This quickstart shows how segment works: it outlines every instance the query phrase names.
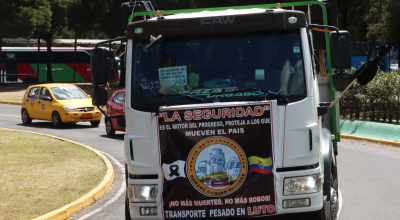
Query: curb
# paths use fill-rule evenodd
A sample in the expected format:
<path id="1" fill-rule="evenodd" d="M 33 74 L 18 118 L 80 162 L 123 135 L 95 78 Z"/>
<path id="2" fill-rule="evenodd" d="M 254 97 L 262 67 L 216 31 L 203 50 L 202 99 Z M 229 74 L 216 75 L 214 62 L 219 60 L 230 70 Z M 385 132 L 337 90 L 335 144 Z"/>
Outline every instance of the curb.
<path id="1" fill-rule="evenodd" d="M 372 122 L 368 121 L 350 120 L 340 120 L 340 125 L 341 135 L 349 135 L 354 139 L 359 138 L 357 139 L 367 140 L 372 142 L 376 142 L 394 145 L 399 147 L 400 135 L 399 137 L 400 129 L 400 125 L 386 123 Z"/>
<path id="2" fill-rule="evenodd" d="M 100 157 L 101 157 L 107 167 L 107 172 L 103 180 L 97 187 L 93 189 L 88 193 L 77 200 L 58 209 L 46 214 L 39 217 L 32 219 L 35 220 L 58 220 L 65 219 L 77 213 L 92 204 L 106 193 L 111 188 L 114 178 L 114 170 L 112 165 L 108 159 L 102 154 L 98 151 L 86 145 L 70 140 L 58 137 L 51 135 L 34 132 L 6 128 L 0 127 L 7 130 L 19 131 L 45 136 L 72 143 L 82 146 L 92 151 Z"/>
<path id="3" fill-rule="evenodd" d="M 22 105 L 22 103 L 15 102 L 1 101 L 0 100 L 0 104 L 4 104 L 15 105 Z"/>
<path id="4" fill-rule="evenodd" d="M 370 138 L 358 136 L 344 134 L 340 134 L 341 139 L 342 138 L 358 140 L 362 141 L 366 141 L 370 142 L 383 144 L 388 145 L 392 145 L 398 147 L 400 147 L 400 142 L 392 141 L 381 140 L 381 139 Z"/>

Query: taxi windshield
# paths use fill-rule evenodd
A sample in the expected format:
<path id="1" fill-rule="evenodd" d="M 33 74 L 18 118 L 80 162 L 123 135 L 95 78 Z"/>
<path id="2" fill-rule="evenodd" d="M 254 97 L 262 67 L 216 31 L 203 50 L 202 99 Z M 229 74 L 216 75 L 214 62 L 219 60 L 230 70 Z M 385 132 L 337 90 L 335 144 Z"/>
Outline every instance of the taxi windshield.
<path id="1" fill-rule="evenodd" d="M 254 101 L 276 98 L 277 94 L 289 98 L 289 101 L 297 101 L 306 97 L 306 91 L 301 43 L 300 30 L 268 33 L 250 33 L 242 32 L 234 34 L 220 34 L 201 36 L 191 36 L 175 38 L 162 38 L 149 46 L 150 40 L 138 40 L 133 44 L 132 93 L 132 107 L 136 109 L 153 111 L 161 106 L 172 105 L 191 104 L 205 102 Z M 275 94 L 273 98 L 271 94 Z"/>
<path id="2" fill-rule="evenodd" d="M 83 91 L 76 87 L 70 86 L 62 86 L 58 87 L 55 87 L 51 88 L 51 90 L 55 98 L 59 100 L 74 99 L 82 99 L 89 98 Z"/>

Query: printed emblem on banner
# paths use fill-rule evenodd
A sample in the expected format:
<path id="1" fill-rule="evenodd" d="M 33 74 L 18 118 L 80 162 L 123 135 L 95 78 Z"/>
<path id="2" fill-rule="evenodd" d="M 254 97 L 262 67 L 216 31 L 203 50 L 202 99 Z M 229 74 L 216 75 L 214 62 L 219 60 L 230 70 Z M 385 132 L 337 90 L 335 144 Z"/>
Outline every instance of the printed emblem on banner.
<path id="1" fill-rule="evenodd" d="M 178 177 L 181 177 L 186 178 L 185 171 L 185 161 L 179 160 L 176 161 L 170 164 L 165 164 L 165 163 L 162 165 L 164 174 L 164 177 L 168 180 L 172 180 Z"/>
<path id="2" fill-rule="evenodd" d="M 193 148 L 188 157 L 187 164 L 187 170 L 189 179 L 194 188 L 204 195 L 211 196 L 222 196 L 231 194 L 239 188 L 245 180 L 247 173 L 247 159 L 245 154 L 241 147 L 237 143 L 226 137 L 211 137 L 201 141 Z"/>

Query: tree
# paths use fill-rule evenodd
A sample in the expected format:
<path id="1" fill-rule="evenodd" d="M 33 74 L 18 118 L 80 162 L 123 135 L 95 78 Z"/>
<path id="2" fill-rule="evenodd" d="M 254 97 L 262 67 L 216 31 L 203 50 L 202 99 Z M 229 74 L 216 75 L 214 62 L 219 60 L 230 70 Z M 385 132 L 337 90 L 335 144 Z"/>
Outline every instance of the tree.
<path id="1" fill-rule="evenodd" d="M 368 23 L 367 24 L 366 17 L 368 16 L 373 0 L 338 0 L 338 10 L 339 28 L 342 30 L 347 30 L 350 32 L 351 36 L 353 42 L 358 41 L 367 41 L 366 35 Z"/>
<path id="2" fill-rule="evenodd" d="M 399 30 L 400 22 L 400 14 L 398 13 L 400 9 L 400 2 L 397 0 L 382 0 L 378 2 L 374 2 L 373 7 L 371 7 L 369 15 L 367 19 L 369 22 L 368 28 L 368 32 L 367 37 L 375 39 L 382 43 L 390 45 L 395 45 L 400 46 L 400 28 Z"/>
<path id="3" fill-rule="evenodd" d="M 32 36 L 38 28 L 49 28 L 49 22 L 47 22 L 51 15 L 50 6 L 47 0 L 16 0 L 12 1 L 6 0 L 0 0 L 0 36 L 13 37 L 26 37 L 28 38 Z"/>
<path id="4" fill-rule="evenodd" d="M 25 37 L 29 38 L 36 32 L 38 28 L 48 28 L 49 26 L 48 18 L 49 18 L 51 14 L 50 10 L 50 6 L 46 0 L 16 0 L 12 1 L 4 0 L 0 0 L 0 65 L 1 68 L 3 61 L 1 60 L 2 46 L 2 37 Z"/>
<path id="5" fill-rule="evenodd" d="M 61 29 L 65 27 L 67 23 L 67 18 L 68 8 L 74 0 L 47 0 L 50 6 L 51 16 L 49 20 L 51 26 L 47 27 L 45 26 L 39 29 L 37 32 L 39 36 L 43 36 L 47 43 L 47 82 L 53 82 L 51 66 L 51 46 L 53 42 L 56 33 Z"/>

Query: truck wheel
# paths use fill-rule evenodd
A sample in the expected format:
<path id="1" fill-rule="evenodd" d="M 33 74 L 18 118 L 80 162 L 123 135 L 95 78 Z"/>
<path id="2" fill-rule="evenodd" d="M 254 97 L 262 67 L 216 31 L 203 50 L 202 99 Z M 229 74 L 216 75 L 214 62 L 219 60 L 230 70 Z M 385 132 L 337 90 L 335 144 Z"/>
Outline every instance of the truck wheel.
<path id="1" fill-rule="evenodd" d="M 93 128 L 94 127 L 98 127 L 100 123 L 100 120 L 96 120 L 98 121 L 90 121 L 90 122 Z"/>
<path id="2" fill-rule="evenodd" d="M 52 117 L 52 122 L 54 127 L 59 128 L 62 126 L 62 121 L 60 116 L 58 112 L 53 112 Z"/>
<path id="3" fill-rule="evenodd" d="M 129 205 L 129 201 L 127 197 L 127 196 L 126 194 L 125 205 L 125 220 L 132 220 L 130 214 Z"/>
<path id="4" fill-rule="evenodd" d="M 326 204 L 327 205 L 329 204 L 330 207 L 327 207 L 327 210 L 331 213 L 329 213 L 331 217 L 332 220 L 336 220 L 337 219 L 337 215 L 339 210 L 339 199 L 337 195 L 338 193 L 336 188 L 333 184 L 333 178 L 331 173 L 331 183 L 330 194 L 330 198 L 331 198 L 328 204 L 328 200 Z"/>
<path id="5" fill-rule="evenodd" d="M 105 127 L 107 135 L 111 136 L 115 134 L 116 132 L 117 131 L 113 129 L 112 122 L 110 119 L 106 119 L 105 122 Z"/>
<path id="6" fill-rule="evenodd" d="M 29 115 L 26 109 L 23 109 L 21 112 L 21 119 L 24 125 L 25 124 L 29 124 L 33 121 L 32 120 Z"/>

